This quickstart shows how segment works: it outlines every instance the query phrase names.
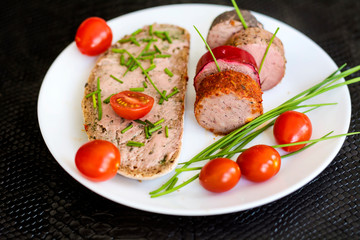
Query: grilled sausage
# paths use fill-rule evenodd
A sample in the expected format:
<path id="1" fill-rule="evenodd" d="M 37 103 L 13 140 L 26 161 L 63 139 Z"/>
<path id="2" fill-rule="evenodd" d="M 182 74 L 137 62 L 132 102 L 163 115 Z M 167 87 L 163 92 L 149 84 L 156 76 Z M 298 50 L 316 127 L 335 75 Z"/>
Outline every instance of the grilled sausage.
<path id="1" fill-rule="evenodd" d="M 220 46 L 225 45 L 231 36 L 241 30 L 244 29 L 242 24 L 235 10 L 231 10 L 233 11 L 228 11 L 221 14 L 215 18 L 209 30 L 207 38 L 207 43 L 209 44 L 210 48 L 214 48 Z M 261 28 L 264 26 L 247 10 L 241 10 L 241 13 L 248 27 L 257 27 Z"/>
<path id="2" fill-rule="evenodd" d="M 283 44 L 279 38 L 275 37 L 270 47 L 261 70 L 260 75 L 261 89 L 265 91 L 270 89 L 277 85 L 285 75 L 285 66 L 286 62 Z M 248 28 L 245 30 L 239 31 L 230 38 L 228 42 L 229 45 L 232 45 L 242 49 L 250 53 L 254 58 L 259 68 L 267 47 L 271 38 L 272 38 L 273 34 L 261 28 Z"/>
<path id="3" fill-rule="evenodd" d="M 240 127 L 263 113 L 262 100 L 262 92 L 259 85 L 252 79 L 248 75 L 230 70 L 217 73 L 206 77 L 202 81 L 198 90 L 194 107 L 195 116 L 199 124 L 204 128 L 216 134 L 226 134 Z"/>

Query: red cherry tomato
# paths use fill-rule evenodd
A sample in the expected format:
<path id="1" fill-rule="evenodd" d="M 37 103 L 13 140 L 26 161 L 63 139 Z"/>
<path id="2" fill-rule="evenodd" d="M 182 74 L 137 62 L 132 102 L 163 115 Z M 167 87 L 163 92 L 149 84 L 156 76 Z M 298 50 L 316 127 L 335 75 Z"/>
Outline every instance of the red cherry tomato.
<path id="1" fill-rule="evenodd" d="M 242 175 L 249 180 L 255 182 L 262 182 L 267 180 L 277 174 L 280 168 L 281 164 L 281 157 L 277 151 L 273 148 L 269 146 L 265 145 L 256 145 L 251 147 L 240 154 L 237 160 L 237 164 L 239 165 Z"/>
<path id="2" fill-rule="evenodd" d="M 199 176 L 199 180 L 201 185 L 207 190 L 213 192 L 219 193 L 227 191 L 233 188 L 238 182 L 241 176 L 240 168 L 235 162 L 229 159 L 225 158 L 217 158 L 208 162 L 202 169 Z"/>
<path id="3" fill-rule="evenodd" d="M 274 136 L 278 144 L 285 144 L 298 142 L 302 141 L 306 141 L 310 139 L 312 134 L 312 125 L 310 119 L 304 114 L 299 112 L 293 111 L 288 111 L 283 113 L 276 119 L 273 130 Z M 282 149 L 288 152 L 293 152 L 302 148 L 307 144 L 301 144 L 303 145 L 298 145 L 286 147 Z"/>
<path id="4" fill-rule="evenodd" d="M 120 153 L 118 149 L 115 145 L 110 142 L 103 140 L 93 140 L 82 145 L 78 150 L 75 157 L 75 162 L 76 166 L 82 175 L 90 180 L 97 182 L 107 180 L 115 176 L 117 172 L 118 168 L 120 164 Z"/>
<path id="5" fill-rule="evenodd" d="M 111 45 L 113 35 L 111 30 L 104 19 L 97 17 L 90 17 L 82 22 L 78 29 L 75 37 L 75 41 L 77 46 L 81 53 L 90 56 L 95 56 L 106 51 Z"/>
<path id="6" fill-rule="evenodd" d="M 111 97 L 110 102 L 112 108 L 119 116 L 129 120 L 133 120 L 138 119 L 143 117 L 150 112 L 154 103 L 154 99 L 152 97 L 142 93 L 129 91 L 123 91 Z"/>

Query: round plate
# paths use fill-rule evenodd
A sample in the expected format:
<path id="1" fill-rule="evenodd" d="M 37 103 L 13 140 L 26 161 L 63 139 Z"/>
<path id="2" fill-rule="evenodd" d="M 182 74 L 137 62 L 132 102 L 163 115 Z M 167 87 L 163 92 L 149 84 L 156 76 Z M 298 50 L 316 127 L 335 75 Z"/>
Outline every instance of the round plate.
<path id="1" fill-rule="evenodd" d="M 74 163 L 74 157 L 78 148 L 88 140 L 83 128 L 83 121 L 81 103 L 83 97 L 84 85 L 97 58 L 81 55 L 77 49 L 75 43 L 71 43 L 57 58 L 48 71 L 42 84 L 38 101 L 38 118 L 42 134 L 51 153 L 61 166 L 74 178 L 89 189 L 102 196 L 124 205 L 151 212 L 175 215 L 210 215 L 234 212 L 256 207 L 286 196 L 306 184 L 321 172 L 334 158 L 344 142 L 344 137 L 318 143 L 305 151 L 283 160 L 280 172 L 273 178 L 263 183 L 252 183 L 242 178 L 236 187 L 226 193 L 214 194 L 206 191 L 196 181 L 177 192 L 157 198 L 150 198 L 149 192 L 161 186 L 172 174 L 154 180 L 141 182 L 118 176 L 106 182 L 96 183 L 84 179 L 77 170 Z M 113 31 L 115 41 L 141 27 L 155 22 L 173 24 L 186 28 L 191 34 L 188 89 L 186 94 L 183 146 L 179 161 L 186 161 L 216 140 L 216 136 L 198 126 L 193 113 L 193 105 L 196 98 L 192 80 L 194 76 L 197 61 L 207 50 L 193 27 L 194 24 L 205 37 L 213 19 L 221 13 L 233 9 L 225 6 L 198 4 L 182 4 L 157 7 L 123 15 L 108 22 Z M 300 32 L 281 22 L 258 13 L 253 13 L 269 32 L 273 32 L 279 27 L 278 36 L 284 44 L 287 62 L 285 77 L 279 85 L 263 94 L 264 111 L 267 111 L 300 92 L 321 81 L 338 68 L 336 64 L 321 48 Z M 339 103 L 336 105 L 323 107 L 308 114 L 313 124 L 313 138 L 318 138 L 333 130 L 334 134 L 347 133 L 350 121 L 351 111 L 350 95 L 347 87 L 343 87 L 309 100 L 308 103 Z M 271 129 L 269 129 L 249 145 L 260 143 L 274 145 Z M 195 174 L 193 171 L 181 174 L 180 182 Z"/>

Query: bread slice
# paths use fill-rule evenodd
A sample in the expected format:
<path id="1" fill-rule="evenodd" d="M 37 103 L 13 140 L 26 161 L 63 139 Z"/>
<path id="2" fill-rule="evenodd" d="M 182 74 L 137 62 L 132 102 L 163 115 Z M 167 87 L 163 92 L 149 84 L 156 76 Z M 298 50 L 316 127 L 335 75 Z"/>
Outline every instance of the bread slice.
<path id="1" fill-rule="evenodd" d="M 190 36 L 186 30 L 177 26 L 166 24 L 153 24 L 124 37 L 99 58 L 86 84 L 82 105 L 85 129 L 89 140 L 100 139 L 110 141 L 119 148 L 121 155 L 121 162 L 118 173 L 129 178 L 144 180 L 157 178 L 171 171 L 176 167 L 181 148 L 181 143 L 183 131 L 184 103 L 188 77 L 187 66 L 189 56 Z M 99 121 L 98 109 L 94 108 L 92 97 L 84 97 L 88 94 L 97 90 L 97 78 L 100 82 L 101 100 L 103 101 L 111 95 L 132 88 L 144 87 L 144 81 L 147 87 L 143 93 L 153 97 L 155 101 L 153 108 L 141 121 L 147 120 L 153 123 L 163 118 L 162 127 L 159 131 L 152 133 L 151 138 L 146 138 L 143 124 L 119 117 L 112 109 L 110 104 L 102 103 L 102 117 Z M 157 104 L 161 97 L 139 67 L 132 71 L 127 71 L 127 67 L 121 64 L 121 59 L 128 61 L 129 57 L 127 53 L 120 53 L 113 49 L 125 49 L 136 57 L 142 52 L 155 52 L 153 60 L 138 58 L 144 70 L 149 68 L 152 63 L 157 66 L 147 74 L 161 92 L 165 90 L 169 95 L 175 87 L 180 91 L 161 104 Z M 128 141 L 134 141 L 144 143 L 144 147 L 130 147 L 126 145 Z M 134 126 L 124 133 L 120 132 L 130 124 Z M 174 76 L 170 76 L 164 70 L 166 68 L 172 72 Z M 110 75 L 120 79 L 123 83 L 114 80 Z M 165 126 L 168 126 L 168 138 L 165 134 Z M 169 37 L 165 36 L 164 31 Z M 151 39 L 156 41 L 149 41 Z"/>

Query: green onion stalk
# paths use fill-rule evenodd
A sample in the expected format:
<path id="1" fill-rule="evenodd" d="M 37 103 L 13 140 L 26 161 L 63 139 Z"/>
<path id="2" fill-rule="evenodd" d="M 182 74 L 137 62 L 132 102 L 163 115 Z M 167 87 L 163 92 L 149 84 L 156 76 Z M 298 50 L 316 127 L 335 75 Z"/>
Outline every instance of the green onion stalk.
<path id="1" fill-rule="evenodd" d="M 245 150 L 244 147 L 257 136 L 273 125 L 276 118 L 284 112 L 304 108 L 309 108 L 305 112 L 311 111 L 323 106 L 328 106 L 336 103 L 309 104 L 301 105 L 303 102 L 321 94 L 340 87 L 359 82 L 360 80 L 360 76 L 343 82 L 338 83 L 338 81 L 349 76 L 354 73 L 360 71 L 360 65 L 349 69 L 343 72 L 340 72 L 347 64 L 342 65 L 342 66 L 321 82 L 298 94 L 277 107 L 274 108 L 234 131 L 218 140 L 201 151 L 188 161 L 180 164 L 181 166 L 176 170 L 174 175 L 165 183 L 161 187 L 149 193 L 152 198 L 162 196 L 173 192 L 187 185 L 198 178 L 199 174 L 196 174 L 177 186 L 173 183 L 183 171 L 190 171 L 198 170 L 201 168 L 188 168 L 191 164 L 196 162 L 213 159 L 217 157 L 226 157 L 231 158 L 234 154 L 239 153 Z M 277 148 L 287 146 L 307 143 L 311 143 L 301 150 L 282 156 L 287 157 L 302 151 L 320 141 L 356 134 L 359 134 L 359 132 L 343 134 L 333 136 L 329 136 L 330 132 L 321 138 L 299 143 L 295 143 L 289 144 L 272 146 Z"/>

